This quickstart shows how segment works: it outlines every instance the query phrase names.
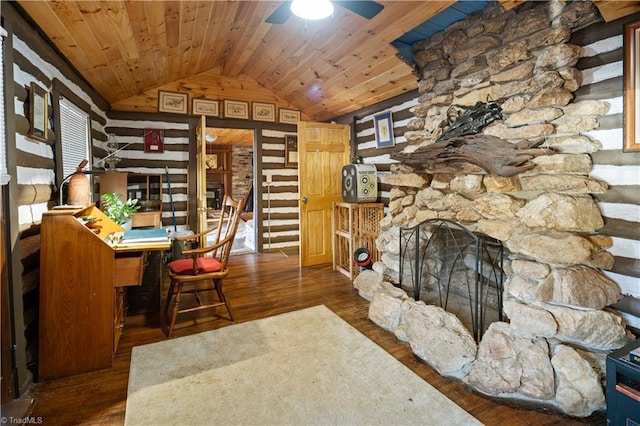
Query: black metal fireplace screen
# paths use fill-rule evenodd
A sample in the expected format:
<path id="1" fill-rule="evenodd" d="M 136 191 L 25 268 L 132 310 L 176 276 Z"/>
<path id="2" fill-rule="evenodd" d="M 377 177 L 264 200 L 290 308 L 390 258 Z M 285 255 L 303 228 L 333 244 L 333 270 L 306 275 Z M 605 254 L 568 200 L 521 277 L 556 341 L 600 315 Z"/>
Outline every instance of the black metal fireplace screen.
<path id="1" fill-rule="evenodd" d="M 422 300 L 426 303 L 439 306 L 447 311 L 455 314 L 472 333 L 477 343 L 480 341 L 485 330 L 491 322 L 502 320 L 502 299 L 504 275 L 503 268 L 504 249 L 500 241 L 483 234 L 473 232 L 458 223 L 441 219 L 431 219 L 423 222 L 413 227 L 400 229 L 400 285 L 411 294 L 415 300 Z"/>

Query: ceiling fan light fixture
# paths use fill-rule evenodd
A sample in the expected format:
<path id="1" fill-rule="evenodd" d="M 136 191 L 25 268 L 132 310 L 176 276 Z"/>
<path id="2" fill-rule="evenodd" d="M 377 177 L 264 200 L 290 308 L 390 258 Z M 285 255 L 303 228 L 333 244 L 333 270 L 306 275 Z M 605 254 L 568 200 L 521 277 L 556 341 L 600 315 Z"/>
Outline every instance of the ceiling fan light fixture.
<path id="1" fill-rule="evenodd" d="M 293 0 L 290 7 L 293 14 L 305 20 L 317 20 L 324 19 L 332 15 L 334 10 L 333 4 L 328 0 Z"/>

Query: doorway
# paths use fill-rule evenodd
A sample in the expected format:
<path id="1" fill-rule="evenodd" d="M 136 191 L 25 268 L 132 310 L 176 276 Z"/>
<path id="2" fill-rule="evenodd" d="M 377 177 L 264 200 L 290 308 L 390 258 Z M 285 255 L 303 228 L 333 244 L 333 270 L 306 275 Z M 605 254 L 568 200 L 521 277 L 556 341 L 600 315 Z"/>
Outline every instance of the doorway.
<path id="1" fill-rule="evenodd" d="M 205 153 L 203 166 L 205 191 L 207 215 L 207 227 L 211 227 L 217 222 L 223 197 L 227 194 L 236 200 L 248 196 L 246 206 L 243 212 L 232 249 L 232 254 L 252 253 L 256 251 L 256 232 L 254 218 L 254 188 L 255 182 L 253 162 L 254 144 L 254 130 L 217 127 L 205 127 Z"/>

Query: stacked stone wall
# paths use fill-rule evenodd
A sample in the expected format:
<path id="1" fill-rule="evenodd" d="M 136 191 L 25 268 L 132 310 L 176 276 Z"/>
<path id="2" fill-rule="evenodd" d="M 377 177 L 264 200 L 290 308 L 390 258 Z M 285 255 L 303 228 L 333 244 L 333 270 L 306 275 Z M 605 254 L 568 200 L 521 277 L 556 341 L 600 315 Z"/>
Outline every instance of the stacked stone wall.
<path id="1" fill-rule="evenodd" d="M 492 396 L 532 400 L 575 416 L 585 416 L 604 408 L 604 361 L 607 353 L 626 344 L 631 339 L 620 316 L 605 308 L 623 298 L 618 285 L 601 272 L 613 268 L 613 256 L 607 252 L 613 241 L 597 232 L 605 224 L 593 196 L 607 191 L 606 183 L 589 177 L 592 166 L 590 154 L 598 150 L 601 143 L 584 135 L 598 127 L 598 118 L 609 111 L 607 101 L 589 100 L 573 103 L 573 94 L 581 85 L 581 73 L 575 67 L 583 48 L 568 44 L 572 32 L 600 19 L 591 2 L 528 2 L 525 7 L 507 11 L 494 2 L 483 12 L 453 25 L 434 37 L 414 45 L 415 56 L 421 77 L 419 84 L 420 97 L 407 128 L 405 155 L 434 142 L 447 128 L 452 105 L 473 105 L 479 101 L 495 100 L 501 105 L 505 117 L 482 129 L 482 133 L 516 144 L 525 141 L 539 143 L 548 153 L 530 160 L 534 167 L 515 176 L 503 177 L 466 162 L 425 163 L 421 166 L 395 165 L 383 182 L 391 186 L 388 213 L 381 223 L 382 231 L 376 243 L 383 254 L 371 274 L 361 274 L 355 284 L 362 294 L 371 300 L 371 319 L 410 343 L 415 353 L 443 374 L 459 378 L 479 391 Z M 510 254 L 504 298 L 507 321 L 492 324 L 477 347 L 448 313 L 409 299 L 391 285 L 399 282 L 399 230 L 433 218 L 452 220 L 502 241 Z M 424 324 L 430 324 L 436 329 L 424 331 Z"/>

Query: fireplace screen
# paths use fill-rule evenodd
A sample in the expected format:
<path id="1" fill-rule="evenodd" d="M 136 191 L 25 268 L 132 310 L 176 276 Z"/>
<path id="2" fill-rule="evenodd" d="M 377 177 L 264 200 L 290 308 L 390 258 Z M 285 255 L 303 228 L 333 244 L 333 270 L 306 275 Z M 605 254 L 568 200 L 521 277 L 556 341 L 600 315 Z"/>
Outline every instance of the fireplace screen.
<path id="1" fill-rule="evenodd" d="M 436 305 L 457 316 L 472 333 L 478 343 L 490 323 L 502 320 L 502 299 L 504 275 L 503 268 L 504 249 L 500 241 L 479 233 L 472 232 L 460 224 L 442 219 L 433 219 L 421 223 L 411 228 L 400 228 L 400 285 L 413 296 L 414 300 L 423 300 L 426 304 Z"/>

